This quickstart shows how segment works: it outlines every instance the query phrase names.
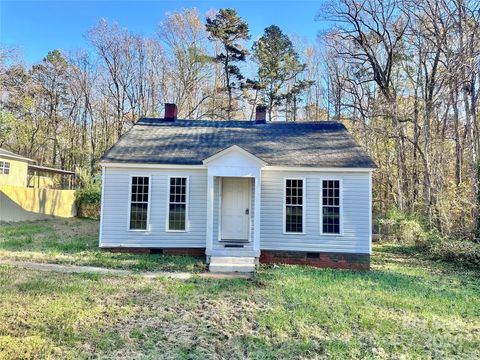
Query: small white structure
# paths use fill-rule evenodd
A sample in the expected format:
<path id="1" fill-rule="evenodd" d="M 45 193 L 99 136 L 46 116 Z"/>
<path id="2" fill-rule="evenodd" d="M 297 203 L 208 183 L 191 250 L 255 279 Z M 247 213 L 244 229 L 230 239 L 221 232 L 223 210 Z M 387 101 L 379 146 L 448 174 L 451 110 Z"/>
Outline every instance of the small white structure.
<path id="1" fill-rule="evenodd" d="M 342 124 L 335 122 L 266 123 L 264 108 L 257 109 L 257 121 L 220 121 L 176 120 L 176 105 L 167 104 L 165 119 L 142 119 L 105 154 L 101 162 L 103 169 L 102 207 L 100 231 L 100 247 L 129 250 L 146 250 L 174 254 L 206 255 L 212 271 L 253 271 L 256 262 L 281 262 L 331 267 L 368 269 L 371 250 L 371 176 L 375 165 L 368 155 L 356 144 Z"/>

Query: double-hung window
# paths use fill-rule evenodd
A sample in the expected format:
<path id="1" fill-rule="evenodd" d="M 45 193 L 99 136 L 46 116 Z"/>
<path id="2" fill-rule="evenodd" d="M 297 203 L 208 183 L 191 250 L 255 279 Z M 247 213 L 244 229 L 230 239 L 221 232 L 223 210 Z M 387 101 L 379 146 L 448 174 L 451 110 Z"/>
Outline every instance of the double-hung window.
<path id="1" fill-rule="evenodd" d="M 0 161 L 0 174 L 3 174 L 8 175 L 10 172 L 10 162 L 4 161 Z"/>
<path id="2" fill-rule="evenodd" d="M 284 229 L 286 233 L 303 233 L 304 227 L 304 218 L 303 214 L 304 198 L 304 179 L 285 179 L 285 227 Z"/>
<path id="3" fill-rule="evenodd" d="M 340 234 L 341 231 L 340 226 L 340 216 L 341 212 L 340 195 L 340 180 L 322 180 L 322 234 Z"/>
<path id="4" fill-rule="evenodd" d="M 130 219 L 129 230 L 147 230 L 148 226 L 148 212 L 149 200 L 150 178 L 147 176 L 133 176 L 131 180 L 131 188 L 130 211 Z"/>
<path id="5" fill-rule="evenodd" d="M 170 231 L 186 231 L 187 221 L 187 208 L 188 186 L 188 177 L 170 177 L 169 192 L 168 216 L 168 220 L 167 229 Z"/>

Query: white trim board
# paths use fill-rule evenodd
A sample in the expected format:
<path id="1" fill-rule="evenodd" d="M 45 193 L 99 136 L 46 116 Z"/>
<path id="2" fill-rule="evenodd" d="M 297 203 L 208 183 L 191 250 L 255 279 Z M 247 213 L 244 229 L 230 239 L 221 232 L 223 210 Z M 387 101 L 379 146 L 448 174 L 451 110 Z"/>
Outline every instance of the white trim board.
<path id="1" fill-rule="evenodd" d="M 340 172 L 344 173 L 352 172 L 356 173 L 361 172 L 371 172 L 375 170 L 374 168 L 360 168 L 346 167 L 348 168 L 342 167 L 335 168 L 329 167 L 307 167 L 285 166 L 268 166 L 268 165 L 262 168 L 263 171 L 292 171 L 303 172 L 301 171 L 308 172 Z"/>
<path id="2" fill-rule="evenodd" d="M 115 168 L 149 169 L 168 169 L 205 170 L 209 167 L 205 165 L 193 165 L 171 164 L 142 163 L 100 162 L 100 166 L 104 167 Z M 357 173 L 372 172 L 376 170 L 375 168 L 364 168 L 342 167 L 334 168 L 336 167 L 307 167 L 285 166 L 274 166 L 266 165 L 262 167 L 262 171 L 288 171 L 321 172 L 336 172 Z"/>
<path id="3" fill-rule="evenodd" d="M 132 163 L 110 162 L 99 162 L 102 167 L 117 168 L 121 168 L 144 169 L 185 169 L 189 170 L 196 169 L 205 169 L 206 171 L 207 167 L 203 165 L 192 165 L 170 164 L 166 164 L 144 163 Z"/>
<path id="4" fill-rule="evenodd" d="M 105 188 L 106 168 L 102 168 L 102 176 L 101 195 L 100 214 L 99 235 L 99 245 L 101 248 L 102 244 L 103 225 L 104 215 L 104 206 L 105 208 L 104 202 L 105 196 L 104 198 Z"/>

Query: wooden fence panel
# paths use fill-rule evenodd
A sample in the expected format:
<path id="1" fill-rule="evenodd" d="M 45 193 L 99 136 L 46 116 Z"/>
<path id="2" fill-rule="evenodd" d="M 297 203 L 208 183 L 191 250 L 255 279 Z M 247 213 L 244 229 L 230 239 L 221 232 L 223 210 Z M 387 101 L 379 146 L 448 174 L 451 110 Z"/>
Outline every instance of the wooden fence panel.
<path id="1" fill-rule="evenodd" d="M 0 221 L 19 221 L 44 219 L 52 217 L 72 217 L 76 215 L 76 211 L 74 199 L 75 190 L 66 190 L 46 189 L 30 188 L 6 185 L 0 185 Z"/>

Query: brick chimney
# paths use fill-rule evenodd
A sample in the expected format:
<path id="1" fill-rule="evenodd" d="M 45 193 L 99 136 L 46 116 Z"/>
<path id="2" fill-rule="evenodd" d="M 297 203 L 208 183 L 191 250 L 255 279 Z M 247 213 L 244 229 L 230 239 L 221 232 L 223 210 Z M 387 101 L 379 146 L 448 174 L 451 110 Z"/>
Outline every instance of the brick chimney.
<path id="1" fill-rule="evenodd" d="M 256 109 L 255 123 L 258 124 L 266 124 L 266 106 L 257 106 Z"/>
<path id="2" fill-rule="evenodd" d="M 176 104 L 172 103 L 165 103 L 165 109 L 164 120 L 170 121 L 174 122 L 177 118 L 177 108 Z"/>

